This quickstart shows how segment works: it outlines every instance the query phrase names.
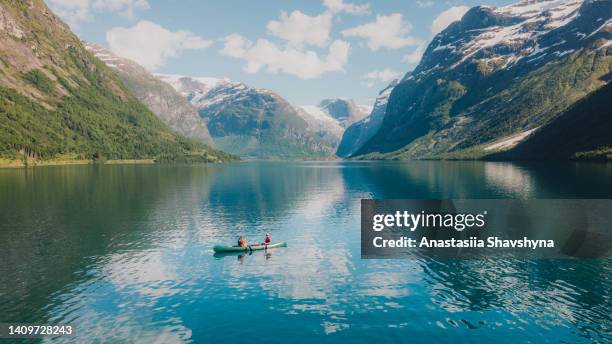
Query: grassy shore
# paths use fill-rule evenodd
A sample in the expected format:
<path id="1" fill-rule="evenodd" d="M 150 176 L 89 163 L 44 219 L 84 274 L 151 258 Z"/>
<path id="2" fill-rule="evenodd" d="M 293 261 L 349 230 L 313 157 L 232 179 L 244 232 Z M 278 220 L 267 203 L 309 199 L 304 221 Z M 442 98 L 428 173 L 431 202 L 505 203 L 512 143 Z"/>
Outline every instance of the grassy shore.
<path id="1" fill-rule="evenodd" d="M 83 155 L 74 154 L 62 154 L 50 159 L 42 159 L 15 155 L 14 157 L 0 157 L 0 168 L 17 168 L 41 166 L 72 165 L 104 164 L 109 165 L 135 164 L 176 163 L 217 163 L 239 161 L 240 157 L 221 152 L 220 155 L 213 155 L 206 151 L 183 155 L 161 155 L 155 158 L 137 159 L 107 159 L 103 157 L 96 159 L 83 159 Z"/>
<path id="2" fill-rule="evenodd" d="M 24 160 L 16 160 L 0 158 L 0 168 L 19 168 L 28 167 L 49 166 L 72 165 L 85 165 L 97 163 L 100 164 L 116 165 L 125 164 L 155 164 L 155 159 L 136 159 L 114 160 L 98 161 L 82 159 L 67 159 L 45 160 L 36 160 L 32 159 Z"/>
<path id="3" fill-rule="evenodd" d="M 126 159 L 122 160 L 108 160 L 103 163 L 106 164 L 110 164 L 114 165 L 121 164 L 154 164 L 156 160 L 152 159 Z"/>

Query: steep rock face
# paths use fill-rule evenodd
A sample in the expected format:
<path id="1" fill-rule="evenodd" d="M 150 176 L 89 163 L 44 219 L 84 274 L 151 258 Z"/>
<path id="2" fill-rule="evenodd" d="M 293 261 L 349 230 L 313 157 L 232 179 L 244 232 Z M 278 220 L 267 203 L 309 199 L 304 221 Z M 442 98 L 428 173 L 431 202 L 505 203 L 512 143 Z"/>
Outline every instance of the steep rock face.
<path id="1" fill-rule="evenodd" d="M 327 157 L 333 154 L 333 148 L 309 129 L 308 125 L 295 108 L 279 95 L 267 89 L 252 88 L 242 83 L 225 79 L 203 78 L 194 78 L 181 76 L 157 75 L 163 80 L 168 82 L 197 108 L 201 117 L 207 121 L 209 130 L 218 148 L 243 156 L 260 159 L 302 159 Z"/>
<path id="2" fill-rule="evenodd" d="M 337 150 L 336 155 L 344 158 L 349 157 L 356 152 L 378 132 L 383 122 L 389 97 L 393 89 L 397 84 L 399 80 L 395 80 L 380 92 L 376 99 L 372 111 L 369 116 L 350 125 L 345 131 Z"/>
<path id="3" fill-rule="evenodd" d="M 207 159 L 217 160 L 222 157 L 221 153 L 176 134 L 135 98 L 111 69 L 85 49 L 81 42 L 59 18 L 52 13 L 41 0 L 16 0 L 0 2 L 0 110 L 0 157 L 11 160 L 27 158 L 42 159 L 88 159 L 105 157 L 115 159 L 171 157 L 199 154 Z"/>
<path id="4" fill-rule="evenodd" d="M 164 122 L 180 134 L 209 145 L 214 145 L 205 122 L 199 115 L 197 109 L 171 86 L 151 74 L 141 66 L 131 60 L 119 57 L 103 47 L 90 43 L 85 43 L 86 48 L 115 71 L 123 82 L 134 95 Z"/>
<path id="5" fill-rule="evenodd" d="M 598 160 L 612 160 L 612 108 L 610 104 L 612 97 L 612 82 L 592 93 L 580 100 L 557 118 L 546 125 L 536 130 L 524 140 L 509 150 L 489 155 L 486 159 L 535 160 L 541 160 L 554 159 L 558 160 L 573 159 Z"/>
<path id="6" fill-rule="evenodd" d="M 461 20 L 452 24 L 433 39 L 416 69 L 405 76 L 392 92 L 383 123 L 379 131 L 355 154 L 370 158 L 444 158 L 479 157 L 490 153 L 485 148 L 505 137 L 525 134 L 551 121 L 579 99 L 608 83 L 612 62 L 610 41 L 612 34 L 612 1 L 554 0 L 536 1 L 523 1 L 513 5 L 499 8 L 475 7 L 468 11 Z M 501 149 L 508 149 L 512 146 L 500 145 Z"/>

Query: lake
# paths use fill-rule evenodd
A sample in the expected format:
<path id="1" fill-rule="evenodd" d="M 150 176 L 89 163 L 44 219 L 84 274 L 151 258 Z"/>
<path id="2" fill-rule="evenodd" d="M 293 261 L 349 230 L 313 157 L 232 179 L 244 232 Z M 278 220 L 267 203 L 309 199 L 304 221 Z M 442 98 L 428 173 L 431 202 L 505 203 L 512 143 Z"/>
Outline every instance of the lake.
<path id="1" fill-rule="evenodd" d="M 610 342 L 612 265 L 611 260 L 361 260 L 360 255 L 360 198 L 612 198 L 612 164 L 568 163 L 420 162 L 247 162 L 213 165 L 171 165 L 67 166 L 0 170 L 0 322 L 75 324 L 78 341 L 133 342 L 216 342 L 234 340 L 274 343 L 287 342 L 410 342 L 414 343 L 461 342 Z M 215 244 L 234 244 L 241 233 L 251 242 L 262 241 L 267 230 L 275 241 L 287 241 L 289 247 L 243 255 L 214 256 L 212 248 Z"/>

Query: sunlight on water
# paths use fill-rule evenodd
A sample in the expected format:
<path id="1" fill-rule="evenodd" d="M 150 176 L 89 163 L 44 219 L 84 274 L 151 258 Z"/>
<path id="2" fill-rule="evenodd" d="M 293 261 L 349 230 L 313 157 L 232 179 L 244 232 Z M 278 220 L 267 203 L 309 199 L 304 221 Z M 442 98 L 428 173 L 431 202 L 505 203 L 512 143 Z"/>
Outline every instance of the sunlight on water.
<path id="1" fill-rule="evenodd" d="M 221 165 L 171 166 L 85 166 L 39 168 L 31 170 L 0 170 L 0 245 L 0 322 L 31 322 L 74 323 L 80 339 L 113 341 L 162 342 L 214 342 L 273 333 L 265 342 L 306 342 L 319 335 L 323 341 L 340 340 L 355 342 L 387 341 L 444 342 L 460 337 L 465 342 L 567 341 L 572 342 L 609 341 L 611 274 L 610 260 L 360 260 L 359 202 L 361 198 L 608 198 L 612 189 L 612 167 L 602 164 L 561 164 L 557 166 L 472 162 L 346 162 L 313 163 L 242 163 Z M 275 241 L 288 241 L 289 247 L 240 255 L 212 253 L 213 244 L 233 244 L 241 233 L 252 243 L 261 241 L 267 230 Z"/>

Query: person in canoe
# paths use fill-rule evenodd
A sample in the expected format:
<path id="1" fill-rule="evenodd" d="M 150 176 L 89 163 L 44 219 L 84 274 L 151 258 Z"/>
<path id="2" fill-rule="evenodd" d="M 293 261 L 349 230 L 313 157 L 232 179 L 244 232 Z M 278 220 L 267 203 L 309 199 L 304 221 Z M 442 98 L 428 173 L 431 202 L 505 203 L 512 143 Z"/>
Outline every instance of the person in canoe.
<path id="1" fill-rule="evenodd" d="M 248 244 L 247 242 L 242 235 L 241 235 L 238 240 L 238 244 L 237 245 L 238 247 L 242 247 L 246 248 L 250 246 Z"/>
<path id="2" fill-rule="evenodd" d="M 261 244 L 266 245 L 270 245 L 271 243 L 271 238 L 269 233 L 267 232 L 266 231 L 265 238 L 265 239 L 263 243 Z"/>
<path id="3" fill-rule="evenodd" d="M 251 245 L 254 246 L 267 246 L 271 244 L 271 238 L 269 233 L 267 232 L 266 231 L 264 242 Z"/>

